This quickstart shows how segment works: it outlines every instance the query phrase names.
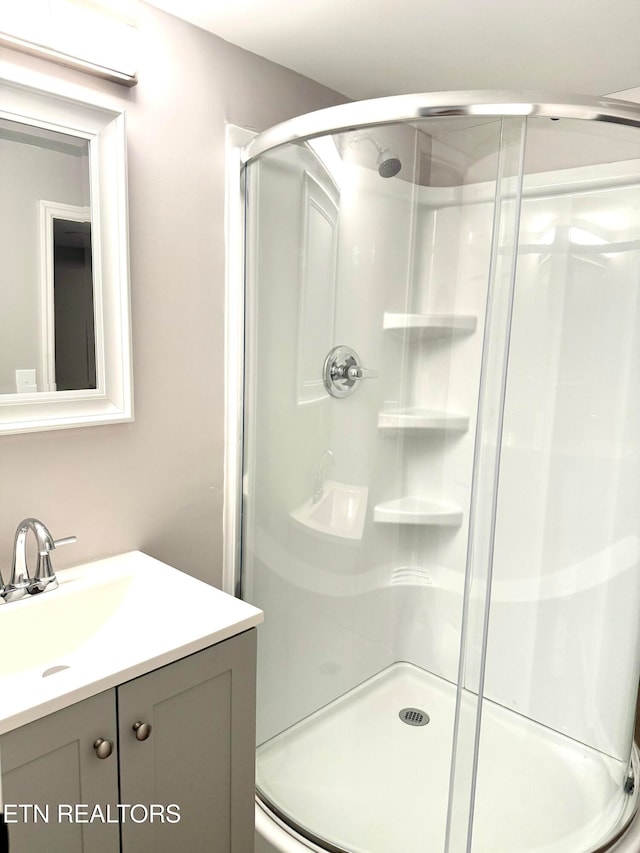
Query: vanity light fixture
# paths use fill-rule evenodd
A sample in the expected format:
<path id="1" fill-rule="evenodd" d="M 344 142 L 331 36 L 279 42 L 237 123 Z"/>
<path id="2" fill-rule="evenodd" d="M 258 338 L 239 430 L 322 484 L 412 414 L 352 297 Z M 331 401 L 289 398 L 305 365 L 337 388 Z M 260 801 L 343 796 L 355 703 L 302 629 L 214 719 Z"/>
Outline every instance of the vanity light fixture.
<path id="1" fill-rule="evenodd" d="M 4 3 L 0 9 L 0 45 L 42 58 L 127 86 L 137 84 L 137 53 L 136 2 L 116 3 L 105 0 L 21 0 L 21 3 Z"/>

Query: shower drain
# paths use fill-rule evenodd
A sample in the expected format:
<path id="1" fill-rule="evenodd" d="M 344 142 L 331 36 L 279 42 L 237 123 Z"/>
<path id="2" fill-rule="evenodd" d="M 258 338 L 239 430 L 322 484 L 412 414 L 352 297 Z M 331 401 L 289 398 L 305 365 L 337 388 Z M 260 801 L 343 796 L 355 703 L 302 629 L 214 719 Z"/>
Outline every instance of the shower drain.
<path id="1" fill-rule="evenodd" d="M 426 726 L 430 721 L 430 717 L 426 712 L 420 709 L 411 707 L 407 707 L 402 709 L 399 713 L 400 719 L 405 723 L 412 726 Z"/>

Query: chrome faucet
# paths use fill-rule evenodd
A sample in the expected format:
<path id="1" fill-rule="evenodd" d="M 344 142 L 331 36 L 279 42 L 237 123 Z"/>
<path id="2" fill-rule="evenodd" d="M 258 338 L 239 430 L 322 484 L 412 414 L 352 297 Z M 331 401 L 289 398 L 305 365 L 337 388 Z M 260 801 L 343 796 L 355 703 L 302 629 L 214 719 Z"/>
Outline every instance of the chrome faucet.
<path id="1" fill-rule="evenodd" d="M 51 564 L 50 552 L 59 546 L 76 542 L 75 536 L 54 540 L 49 530 L 40 520 L 33 518 L 25 518 L 18 526 L 15 535 L 10 583 L 5 584 L 0 574 L 0 603 L 16 601 L 27 595 L 32 595 L 57 588 L 58 583 Z M 31 576 L 27 563 L 27 538 L 30 531 L 35 535 L 37 549 L 37 558 L 35 574 Z"/>
<path id="2" fill-rule="evenodd" d="M 313 477 L 313 490 L 312 501 L 315 505 L 322 499 L 327 470 L 329 465 L 334 463 L 334 453 L 330 450 L 325 450 L 322 455 L 317 473 Z"/>

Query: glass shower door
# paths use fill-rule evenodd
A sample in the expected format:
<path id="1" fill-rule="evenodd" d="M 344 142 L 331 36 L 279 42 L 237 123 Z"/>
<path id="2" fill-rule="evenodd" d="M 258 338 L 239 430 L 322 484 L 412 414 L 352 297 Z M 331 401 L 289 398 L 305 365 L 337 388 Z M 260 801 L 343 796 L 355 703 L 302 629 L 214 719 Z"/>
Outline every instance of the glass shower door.
<path id="1" fill-rule="evenodd" d="M 517 139 L 521 122 L 473 117 L 388 126 L 283 146 L 260 156 L 247 166 L 247 308 L 242 593 L 267 614 L 259 633 L 257 786 L 265 805 L 295 830 L 328 850 L 374 853 L 457 851 L 461 842 L 446 836 L 453 765 L 459 790 L 457 814 L 470 812 L 464 762 L 454 751 L 454 736 L 465 701 L 464 725 L 474 740 L 477 693 L 459 682 L 464 612 L 471 590 L 466 583 L 475 441 L 488 285 L 505 267 L 493 238 L 496 226 L 515 238 L 514 208 L 501 193 L 517 171 L 518 152 L 510 141 L 508 161 L 501 152 L 505 130 Z M 376 169 L 376 153 L 392 150 L 402 169 L 388 178 Z"/>
<path id="2" fill-rule="evenodd" d="M 636 808 L 630 760 L 639 669 L 640 551 L 640 412 L 637 390 L 640 379 L 640 149 L 629 128 L 566 120 L 529 120 L 503 431 L 500 447 L 500 474 L 492 568 L 493 573 L 472 850 L 479 852 L 583 853 L 605 849 Z"/>

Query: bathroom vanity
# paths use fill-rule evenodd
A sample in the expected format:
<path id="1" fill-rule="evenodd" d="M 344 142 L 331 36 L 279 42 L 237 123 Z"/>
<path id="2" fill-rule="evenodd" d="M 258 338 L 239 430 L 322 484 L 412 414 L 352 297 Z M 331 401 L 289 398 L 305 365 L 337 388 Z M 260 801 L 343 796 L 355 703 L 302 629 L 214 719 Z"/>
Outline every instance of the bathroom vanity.
<path id="1" fill-rule="evenodd" d="M 5 663 L 0 701 L 0 751 L 3 797 L 12 853 L 134 853 L 170 851 L 244 853 L 253 849 L 255 717 L 255 626 L 263 619 L 260 611 L 140 553 L 135 552 L 59 573 L 60 588 L 49 595 L 0 607 L 0 636 L 24 621 L 26 670 Z M 74 634 L 73 608 L 81 607 L 75 628 L 82 642 L 74 649 L 69 634 Z M 60 640 L 50 637 L 53 654 L 46 649 L 50 632 L 59 619 Z M 94 600 L 93 619 L 84 619 Z M 35 630 L 38 643 L 28 645 Z"/>

